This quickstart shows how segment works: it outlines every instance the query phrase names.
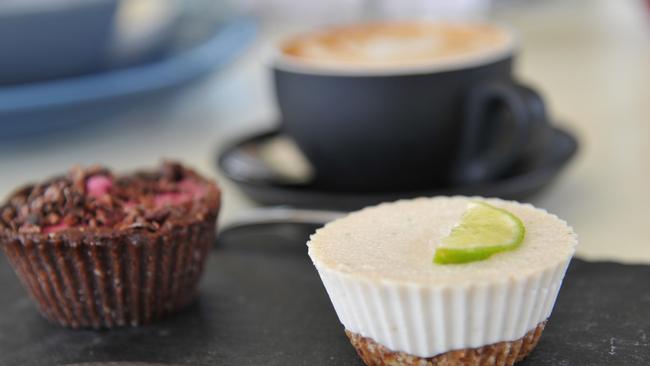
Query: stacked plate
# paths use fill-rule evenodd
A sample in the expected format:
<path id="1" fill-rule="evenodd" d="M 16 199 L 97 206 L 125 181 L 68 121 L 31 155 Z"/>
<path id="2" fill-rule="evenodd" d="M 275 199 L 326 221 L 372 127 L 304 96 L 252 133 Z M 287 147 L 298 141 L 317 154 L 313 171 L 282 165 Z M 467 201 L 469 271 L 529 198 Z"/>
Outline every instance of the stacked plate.
<path id="1" fill-rule="evenodd" d="M 30 1 L 11 1 L 0 3 L 0 49 L 4 50 L 0 63 L 0 138 L 12 138 L 35 133 L 47 133 L 102 120 L 121 112 L 138 103 L 172 92 L 231 61 L 249 42 L 255 34 L 255 25 L 250 19 L 236 18 L 229 11 L 194 14 L 181 2 L 94 0 Z"/>

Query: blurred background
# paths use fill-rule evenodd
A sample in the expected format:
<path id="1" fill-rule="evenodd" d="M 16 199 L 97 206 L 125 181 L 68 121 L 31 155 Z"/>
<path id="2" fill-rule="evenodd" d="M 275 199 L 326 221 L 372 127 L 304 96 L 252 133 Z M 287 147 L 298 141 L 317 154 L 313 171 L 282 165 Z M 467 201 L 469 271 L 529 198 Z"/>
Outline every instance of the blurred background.
<path id="1" fill-rule="evenodd" d="M 216 154 L 235 139 L 276 126 L 278 119 L 268 62 L 270 45 L 288 34 L 321 25 L 384 19 L 469 19 L 490 20 L 510 25 L 520 34 L 521 42 L 516 69 L 517 76 L 543 93 L 555 124 L 573 133 L 581 145 L 578 153 L 552 186 L 530 200 L 569 221 L 581 237 L 578 254 L 584 258 L 650 263 L 650 249 L 646 248 L 650 237 L 650 163 L 650 97 L 650 2 L 639 0 L 452 0 L 338 0 L 316 1 L 276 0 L 167 0 L 5 0 L 0 3 L 0 197 L 20 185 L 66 171 L 72 164 L 103 164 L 122 171 L 155 165 L 163 157 L 179 160 L 218 180 L 225 190 L 223 220 L 228 220 L 255 204 L 217 170 Z"/>

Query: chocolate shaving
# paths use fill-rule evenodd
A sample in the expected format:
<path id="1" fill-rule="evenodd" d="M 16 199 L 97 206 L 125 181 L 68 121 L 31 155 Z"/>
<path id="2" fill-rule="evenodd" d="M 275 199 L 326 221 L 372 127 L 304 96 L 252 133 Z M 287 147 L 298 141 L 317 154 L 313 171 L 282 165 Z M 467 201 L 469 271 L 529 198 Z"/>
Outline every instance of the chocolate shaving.
<path id="1" fill-rule="evenodd" d="M 37 184 L 26 186 L 14 192 L 0 208 L 0 229 L 24 233 L 48 232 L 62 230 L 73 227 L 98 228 L 135 228 L 155 231 L 168 221 L 182 218 L 192 212 L 196 200 L 204 199 L 202 195 L 195 192 L 185 192 L 179 183 L 189 179 L 200 187 L 207 187 L 210 183 L 191 170 L 175 162 L 164 162 L 160 168 L 154 171 L 140 172 L 124 176 L 115 176 L 106 168 L 99 166 L 84 168 L 75 165 L 66 175 L 59 176 Z M 170 197 L 177 197 L 178 201 L 157 201 L 161 196 Z M 93 177 L 100 177 L 92 183 L 98 182 L 100 186 L 92 187 L 88 180 Z"/>

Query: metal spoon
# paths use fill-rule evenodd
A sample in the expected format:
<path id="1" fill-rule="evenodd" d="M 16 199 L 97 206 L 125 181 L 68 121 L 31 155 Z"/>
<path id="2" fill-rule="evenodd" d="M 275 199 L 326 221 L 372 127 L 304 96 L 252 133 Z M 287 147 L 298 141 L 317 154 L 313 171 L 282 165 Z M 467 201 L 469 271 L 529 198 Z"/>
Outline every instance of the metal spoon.
<path id="1" fill-rule="evenodd" d="M 241 212 L 234 218 L 222 224 L 220 230 L 221 235 L 230 230 L 240 229 L 249 226 L 253 226 L 263 224 L 304 224 L 323 225 L 329 222 L 345 215 L 345 212 L 295 208 L 284 206 L 275 206 L 271 207 L 260 207 L 246 210 Z"/>

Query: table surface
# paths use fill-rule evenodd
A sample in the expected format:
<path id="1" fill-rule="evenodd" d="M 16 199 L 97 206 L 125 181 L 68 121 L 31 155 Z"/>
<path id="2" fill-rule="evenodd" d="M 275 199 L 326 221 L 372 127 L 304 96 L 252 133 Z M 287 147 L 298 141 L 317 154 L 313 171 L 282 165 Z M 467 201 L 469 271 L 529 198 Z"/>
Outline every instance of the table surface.
<path id="1" fill-rule="evenodd" d="M 222 235 L 207 263 L 197 302 L 178 314 L 145 327 L 125 328 L 102 332 L 64 329 L 50 325 L 37 314 L 4 258 L 0 257 L 0 288 L 4 289 L 0 301 L 0 334 L 0 364 L 26 366 L 82 364 L 88 366 L 156 366 L 151 364 L 106 363 L 112 361 L 162 362 L 166 365 L 313 365 L 363 365 L 345 336 L 324 288 L 304 248 L 304 241 L 315 228 L 310 225 L 260 225 Z M 537 348 L 520 366 L 603 366 L 608 365 L 647 366 L 650 355 L 650 344 L 647 334 L 650 327 L 650 266 L 636 266 L 605 262 L 595 263 L 573 260 L 552 315 Z"/>
<path id="2" fill-rule="evenodd" d="M 650 180 L 650 145 L 647 140 L 650 135 L 650 99 L 650 15 L 641 0 L 584 0 L 552 1 L 533 2 L 494 14 L 497 20 L 514 26 L 521 34 L 522 46 L 516 70 L 520 78 L 541 90 L 558 124 L 574 132 L 581 141 L 581 152 L 552 188 L 533 202 L 567 220 L 580 236 L 579 256 L 588 259 L 605 259 L 625 262 L 650 263 L 650 214 L 650 195 L 647 191 Z M 0 147 L 0 196 L 7 194 L 18 185 L 64 171 L 75 163 L 86 164 L 101 163 L 122 170 L 149 166 L 165 157 L 178 159 L 197 168 L 202 173 L 219 178 L 215 168 L 215 154 L 225 141 L 251 131 L 275 126 L 277 114 L 268 71 L 264 62 L 268 43 L 273 39 L 290 31 L 284 26 L 265 23 L 255 44 L 238 62 L 168 103 L 136 110 L 98 128 L 42 139 L 3 142 Z M 228 220 L 252 204 L 231 183 L 220 179 L 225 191 L 223 220 Z"/>

